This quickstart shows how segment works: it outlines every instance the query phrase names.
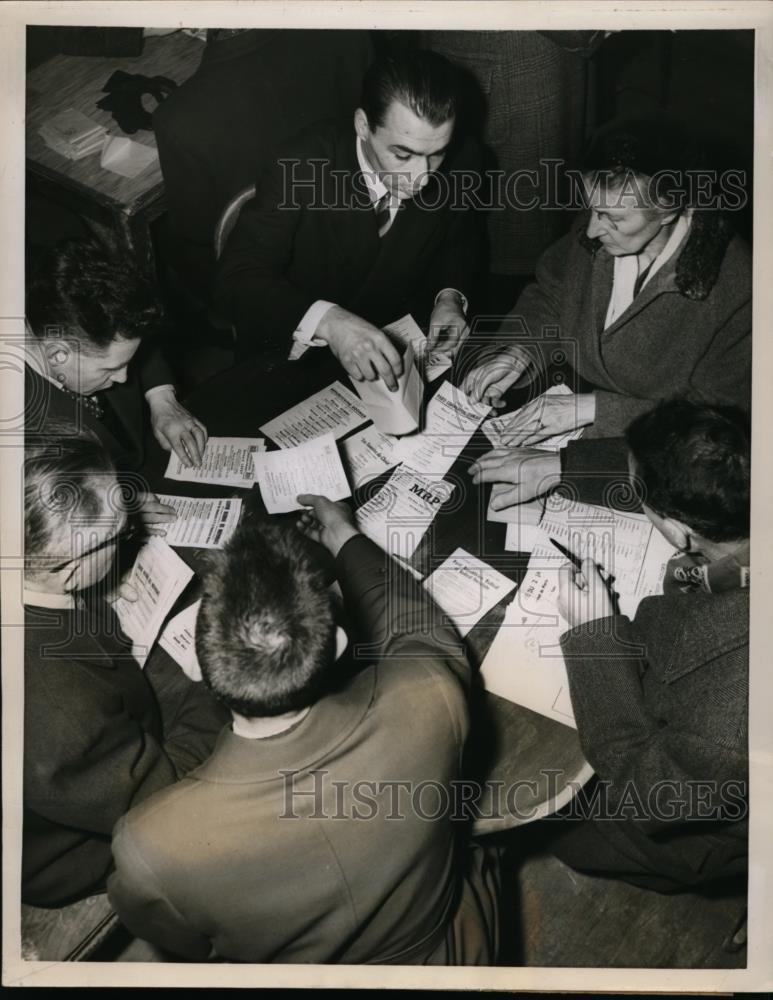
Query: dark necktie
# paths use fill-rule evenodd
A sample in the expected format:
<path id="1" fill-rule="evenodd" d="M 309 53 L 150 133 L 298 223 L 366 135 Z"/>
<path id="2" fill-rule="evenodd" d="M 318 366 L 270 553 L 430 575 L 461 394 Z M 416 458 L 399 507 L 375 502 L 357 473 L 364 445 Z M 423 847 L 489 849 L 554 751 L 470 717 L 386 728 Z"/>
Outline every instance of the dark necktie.
<path id="1" fill-rule="evenodd" d="M 97 419 L 102 420 L 104 415 L 103 409 L 99 401 L 96 396 L 86 396 L 78 393 L 60 384 L 58 385 L 61 391 L 91 412 Z"/>
<path id="2" fill-rule="evenodd" d="M 389 229 L 391 224 L 390 211 L 390 203 L 391 197 L 388 191 L 375 203 L 374 207 L 379 237 L 382 238 Z"/>

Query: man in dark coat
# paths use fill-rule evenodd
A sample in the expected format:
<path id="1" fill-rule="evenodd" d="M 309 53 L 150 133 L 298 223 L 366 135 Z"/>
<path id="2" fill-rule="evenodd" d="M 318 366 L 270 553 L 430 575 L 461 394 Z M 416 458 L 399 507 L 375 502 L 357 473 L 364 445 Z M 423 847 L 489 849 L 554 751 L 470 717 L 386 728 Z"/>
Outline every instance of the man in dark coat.
<path id="1" fill-rule="evenodd" d="M 591 873 L 615 877 L 665 892 L 746 872 L 747 853 L 750 432 L 747 419 L 739 413 L 673 400 L 636 419 L 626 433 L 632 479 L 647 516 L 681 554 L 667 565 L 663 595 L 643 599 L 632 621 L 617 613 L 607 583 L 591 560 L 585 560 L 579 573 L 567 564 L 561 575 L 559 609 L 572 627 L 561 638 L 575 717 L 583 750 L 600 779 L 595 795 L 585 802 L 585 821 L 571 824 L 552 846 L 557 855 L 572 866 Z M 566 477 L 578 486 L 594 481 L 591 473 L 620 466 L 620 442 L 578 442 L 567 449 Z"/>
<path id="2" fill-rule="evenodd" d="M 275 145 L 314 122 L 348 113 L 359 97 L 361 81 L 373 52 L 368 32 L 355 30 L 263 29 L 209 31 L 201 63 L 195 73 L 159 105 L 152 118 L 165 185 L 167 213 L 159 229 L 161 251 L 191 299 L 207 304 L 216 266 L 214 236 L 218 219 L 232 198 L 254 181 L 273 155 Z"/>
<path id="3" fill-rule="evenodd" d="M 380 328 L 409 312 L 452 352 L 466 328 L 464 313 L 471 290 L 478 249 L 471 212 L 466 210 L 463 183 L 474 183 L 479 160 L 471 143 L 454 135 L 456 80 L 450 63 L 432 52 L 410 51 L 378 57 L 365 75 L 362 101 L 351 122 L 312 127 L 287 144 L 259 182 L 256 198 L 245 207 L 224 251 L 216 284 L 216 306 L 236 327 L 238 352 L 272 349 L 296 357 L 310 346 L 328 346 L 354 380 L 382 378 L 393 389 L 401 369 L 401 358 Z"/>
<path id="4" fill-rule="evenodd" d="M 117 819 L 136 802 L 177 779 L 208 757 L 226 717 L 203 686 L 195 684 L 166 656 L 152 656 L 143 672 L 107 598 L 116 585 L 112 575 L 118 545 L 128 518 L 119 499 L 115 469 L 97 438 L 62 420 L 51 422 L 37 443 L 27 445 L 25 456 L 25 517 L 24 808 L 22 882 L 22 901 L 38 906 L 59 906 L 103 890 L 111 864 L 110 833 Z"/>
<path id="5" fill-rule="evenodd" d="M 197 649 L 205 680 L 231 708 L 234 723 L 221 737 L 211 759 L 168 794 L 161 793 L 130 814 L 116 827 L 113 846 L 117 869 L 109 884 L 109 898 L 125 924 L 136 934 L 196 961 L 215 956 L 236 961 L 287 963 L 491 964 L 496 958 L 497 859 L 478 846 L 466 849 L 464 828 L 453 822 L 453 795 L 469 725 L 470 668 L 460 641 L 420 586 L 355 527 L 348 507 L 318 497 L 300 496 L 313 510 L 302 522 L 332 553 L 351 627 L 349 649 L 321 575 L 296 534 L 277 526 L 243 524 L 207 579 L 197 627 Z"/>

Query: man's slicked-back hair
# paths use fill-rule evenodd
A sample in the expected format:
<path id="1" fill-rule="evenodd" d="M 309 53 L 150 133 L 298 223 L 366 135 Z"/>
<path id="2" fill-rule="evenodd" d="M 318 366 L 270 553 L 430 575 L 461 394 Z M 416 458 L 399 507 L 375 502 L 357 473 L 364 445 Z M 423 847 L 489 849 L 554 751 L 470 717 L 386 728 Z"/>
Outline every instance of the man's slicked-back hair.
<path id="1" fill-rule="evenodd" d="M 659 404 L 652 410 L 635 419 L 626 431 L 626 439 L 643 492 L 643 501 L 661 517 L 671 517 L 681 521 L 705 538 L 717 542 L 749 538 L 750 496 L 751 427 L 747 415 L 735 408 L 715 407 L 674 399 Z"/>
<path id="2" fill-rule="evenodd" d="M 28 441 L 25 447 L 24 465 L 25 521 L 25 566 L 29 571 L 41 568 L 40 558 L 55 532 L 62 537 L 69 534 L 66 524 L 85 526 L 92 523 L 104 513 L 105 494 L 99 487 L 115 477 L 115 469 L 109 455 L 96 435 L 63 418 L 51 418 L 32 442 Z"/>
<path id="3" fill-rule="evenodd" d="M 196 649 L 204 679 L 217 698 L 230 709 L 247 718 L 277 715 L 309 707 L 326 691 L 335 659 L 335 626 L 330 598 L 321 569 L 313 562 L 307 541 L 293 528 L 245 518 L 224 550 L 211 555 L 196 627 Z"/>
<path id="4" fill-rule="evenodd" d="M 140 339 L 159 330 L 162 319 L 162 311 L 154 284 L 132 261 L 127 250 L 92 237 L 87 239 L 67 240 L 45 251 L 33 267 L 26 293 L 26 317 L 33 332 L 38 339 L 53 334 L 74 337 L 103 350 L 117 339 Z"/>
<path id="5" fill-rule="evenodd" d="M 392 102 L 397 101 L 410 109 L 413 113 L 433 126 L 440 126 L 455 117 L 458 97 L 457 71 L 446 58 L 430 50 L 394 48 L 377 56 L 366 72 L 363 82 L 361 106 L 367 116 L 369 127 L 375 129 L 383 125 L 386 112 Z"/>

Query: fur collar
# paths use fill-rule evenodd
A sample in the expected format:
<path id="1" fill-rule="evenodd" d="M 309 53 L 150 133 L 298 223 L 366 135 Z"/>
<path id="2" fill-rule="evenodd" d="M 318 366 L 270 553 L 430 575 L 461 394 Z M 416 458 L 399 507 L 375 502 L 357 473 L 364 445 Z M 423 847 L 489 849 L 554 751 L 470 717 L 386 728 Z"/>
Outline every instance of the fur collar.
<path id="1" fill-rule="evenodd" d="M 694 211 L 688 237 L 676 260 L 675 283 L 679 293 L 690 300 L 703 300 L 707 297 L 717 280 L 727 247 L 734 234 L 729 222 L 718 212 Z M 579 243 L 594 256 L 602 246 L 599 240 L 587 238 L 584 223 L 578 231 Z"/>

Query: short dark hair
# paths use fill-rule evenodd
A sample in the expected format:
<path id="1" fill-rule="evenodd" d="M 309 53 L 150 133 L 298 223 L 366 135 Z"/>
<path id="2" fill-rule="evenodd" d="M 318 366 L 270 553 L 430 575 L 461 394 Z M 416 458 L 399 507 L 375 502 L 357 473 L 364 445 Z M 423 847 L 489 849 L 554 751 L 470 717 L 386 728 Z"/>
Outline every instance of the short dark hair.
<path id="1" fill-rule="evenodd" d="M 80 240 L 67 240 L 43 252 L 32 271 L 26 294 L 26 316 L 35 336 L 42 338 L 54 330 L 104 349 L 117 339 L 140 339 L 158 330 L 162 320 L 162 312 L 154 284 L 131 260 L 128 251 L 94 237 Z"/>
<path id="2" fill-rule="evenodd" d="M 54 533 L 69 522 L 87 524 L 94 521 L 103 511 L 104 499 L 96 488 L 99 477 L 115 477 L 115 468 L 106 450 L 96 435 L 63 418 L 48 420 L 34 440 L 26 442 L 24 458 L 25 533 L 25 569 L 39 569 L 39 559 Z"/>
<path id="3" fill-rule="evenodd" d="M 643 494 L 643 502 L 661 516 L 679 519 L 708 540 L 718 541 L 748 539 L 750 515 L 750 459 L 751 431 L 748 416 L 736 408 L 714 407 L 675 399 L 661 403 L 632 422 L 626 432 L 626 438 Z"/>
<path id="4" fill-rule="evenodd" d="M 196 630 L 196 649 L 204 680 L 217 698 L 230 709 L 247 718 L 278 715 L 308 707 L 326 690 L 328 676 L 335 659 L 335 627 L 331 602 L 321 568 L 314 562 L 307 541 L 294 528 L 245 518 L 224 550 L 211 555 Z"/>
<path id="5" fill-rule="evenodd" d="M 371 129 L 382 127 L 388 106 L 395 100 L 403 104 L 419 117 L 437 127 L 455 117 L 458 96 L 456 70 L 446 58 L 431 50 L 392 48 L 376 57 L 366 72 L 363 82 L 361 104 Z"/>

